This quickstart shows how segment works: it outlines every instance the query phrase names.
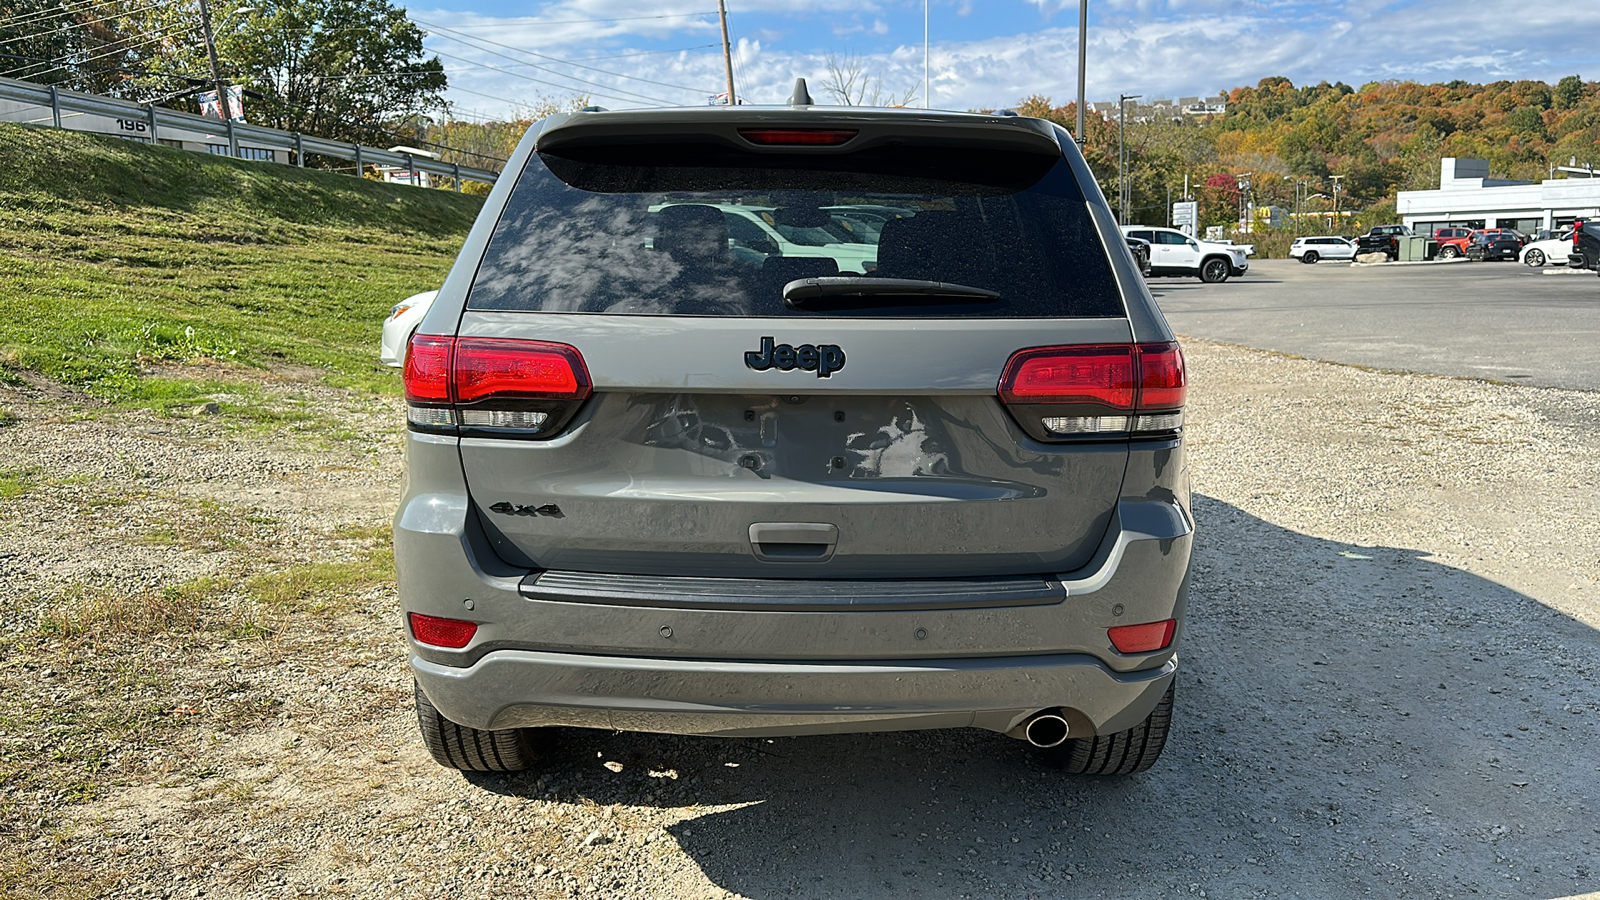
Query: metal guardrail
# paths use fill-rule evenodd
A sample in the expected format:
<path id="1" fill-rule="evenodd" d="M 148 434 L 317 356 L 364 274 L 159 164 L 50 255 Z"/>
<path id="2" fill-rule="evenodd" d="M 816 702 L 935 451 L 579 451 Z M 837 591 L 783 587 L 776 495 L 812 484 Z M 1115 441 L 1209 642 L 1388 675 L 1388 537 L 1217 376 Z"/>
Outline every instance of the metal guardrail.
<path id="1" fill-rule="evenodd" d="M 0 100 L 50 109 L 54 127 L 62 127 L 63 112 L 106 117 L 143 125 L 141 136 L 159 144 L 163 131 L 226 138 L 231 156 L 238 157 L 241 139 L 257 147 L 293 152 L 296 165 L 303 166 L 307 152 L 356 162 L 358 171 L 366 164 L 393 166 L 453 179 L 458 192 L 463 180 L 493 184 L 498 176 L 493 172 L 408 154 L 259 126 L 198 116 L 149 104 L 143 105 L 100 95 L 77 92 L 0 77 Z"/>

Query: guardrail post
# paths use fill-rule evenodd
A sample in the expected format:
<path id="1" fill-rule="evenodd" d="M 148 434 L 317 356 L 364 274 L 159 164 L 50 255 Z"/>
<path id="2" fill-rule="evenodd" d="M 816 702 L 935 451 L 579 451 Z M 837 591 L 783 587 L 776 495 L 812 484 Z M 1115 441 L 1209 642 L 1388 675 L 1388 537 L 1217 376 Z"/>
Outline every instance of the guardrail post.
<path id="1" fill-rule="evenodd" d="M 364 177 L 364 163 L 361 144 L 352 144 L 354 152 L 357 171 L 356 173 L 357 177 Z"/>
<path id="2" fill-rule="evenodd" d="M 61 128 L 62 124 L 61 109 L 58 88 L 53 84 L 49 86 L 53 116 L 54 127 Z"/>
<path id="3" fill-rule="evenodd" d="M 407 176 L 412 186 L 421 186 L 415 183 L 420 179 L 420 173 L 416 170 L 414 158 L 411 153 L 404 154 L 407 171 Z"/>
<path id="4" fill-rule="evenodd" d="M 455 192 L 460 193 L 461 191 L 461 180 L 459 163 L 455 163 L 453 166 L 454 188 Z"/>
<path id="5" fill-rule="evenodd" d="M 298 167 L 304 167 L 304 158 L 303 141 L 301 133 L 295 132 L 293 135 L 294 138 L 296 163 Z"/>
<path id="6" fill-rule="evenodd" d="M 153 103 L 147 105 L 147 115 L 151 144 L 154 145 L 159 145 L 157 126 L 157 118 L 156 109 Z"/>
<path id="7" fill-rule="evenodd" d="M 239 146 L 235 131 L 233 119 L 230 117 L 225 120 L 226 124 L 227 136 L 229 148 L 229 155 L 234 158 L 237 158 L 239 154 Z"/>

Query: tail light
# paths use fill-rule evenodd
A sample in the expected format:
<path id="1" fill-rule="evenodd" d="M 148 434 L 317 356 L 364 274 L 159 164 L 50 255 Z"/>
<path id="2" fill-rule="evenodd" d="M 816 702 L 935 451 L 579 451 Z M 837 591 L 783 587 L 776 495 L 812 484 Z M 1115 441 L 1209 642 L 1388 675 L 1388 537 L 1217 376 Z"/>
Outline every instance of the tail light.
<path id="1" fill-rule="evenodd" d="M 1180 346 L 1174 342 L 1068 346 L 1035 348 L 1016 352 L 1008 362 L 998 388 L 1000 399 L 1030 436 L 1047 441 L 1100 437 L 1141 436 L 1176 433 L 1182 428 L 1182 410 L 1186 397 L 1186 373 Z"/>
<path id="2" fill-rule="evenodd" d="M 1572 253 L 1580 253 L 1580 237 L 1583 231 L 1584 226 L 1584 222 L 1580 220 L 1573 223 L 1572 242 Z"/>
<path id="3" fill-rule="evenodd" d="M 580 353 L 568 344 L 509 339 L 440 337 L 414 334 L 408 346 L 404 376 L 409 425 L 417 430 L 470 435 L 543 438 L 560 431 L 592 392 L 590 379 Z"/>

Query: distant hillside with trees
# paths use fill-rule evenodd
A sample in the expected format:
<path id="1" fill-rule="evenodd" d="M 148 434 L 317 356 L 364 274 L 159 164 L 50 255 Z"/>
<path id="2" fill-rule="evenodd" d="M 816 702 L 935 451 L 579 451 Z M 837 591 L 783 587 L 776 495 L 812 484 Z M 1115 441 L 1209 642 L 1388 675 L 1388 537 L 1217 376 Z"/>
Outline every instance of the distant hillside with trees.
<path id="1" fill-rule="evenodd" d="M 1538 81 L 1499 81 L 1488 84 L 1375 82 L 1357 88 L 1341 83 L 1296 87 L 1289 79 L 1275 76 L 1229 92 L 1226 114 L 1173 122 L 1127 123 L 1133 219 L 1149 224 L 1165 224 L 1168 190 L 1177 199 L 1187 174 L 1204 223 L 1231 226 L 1237 221 L 1238 195 L 1233 176 L 1250 171 L 1255 203 L 1293 208 L 1297 182 L 1310 182 L 1302 194 L 1332 193 L 1331 175 L 1343 175 L 1340 207 L 1363 210 L 1362 219 L 1392 218 L 1396 191 L 1437 188 L 1440 158 L 1450 156 L 1488 159 L 1495 177 L 1537 180 L 1551 177 L 1554 165 L 1600 163 L 1600 84 L 1572 75 L 1552 85 Z M 1092 114 L 1088 118 L 1086 155 L 1108 197 L 1117 197 L 1117 125 Z M 1073 128 L 1075 104 L 1054 105 L 1048 97 L 1032 96 L 1016 107 L 1019 113 L 1047 118 Z M 1317 198 L 1306 207 L 1321 210 L 1330 201 Z"/>

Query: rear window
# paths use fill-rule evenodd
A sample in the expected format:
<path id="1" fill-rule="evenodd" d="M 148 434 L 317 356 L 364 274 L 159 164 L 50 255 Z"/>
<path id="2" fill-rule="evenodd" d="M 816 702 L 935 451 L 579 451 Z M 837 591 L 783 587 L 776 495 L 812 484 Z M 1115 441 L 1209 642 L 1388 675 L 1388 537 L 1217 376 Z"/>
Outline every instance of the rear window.
<path id="1" fill-rule="evenodd" d="M 930 148 L 896 148 L 837 155 L 775 156 L 688 145 L 534 154 L 521 174 L 489 242 L 467 300 L 470 309 L 609 314 L 768 317 L 1119 317 L 1126 314 L 1108 260 L 1073 173 L 1063 159 L 1026 153 Z M 930 280 L 998 292 L 1000 299 L 859 298 L 844 306 L 799 310 L 784 306 L 782 287 L 793 280 L 822 276 Z"/>

